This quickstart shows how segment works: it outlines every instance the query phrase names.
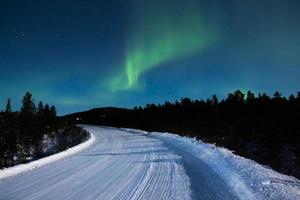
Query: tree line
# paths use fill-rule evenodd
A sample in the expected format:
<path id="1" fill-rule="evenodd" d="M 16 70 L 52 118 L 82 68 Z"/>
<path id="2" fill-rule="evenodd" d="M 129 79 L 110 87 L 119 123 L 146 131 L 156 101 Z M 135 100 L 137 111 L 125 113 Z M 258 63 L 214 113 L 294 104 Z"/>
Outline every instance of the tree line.
<path id="1" fill-rule="evenodd" d="M 238 154 L 268 165 L 277 170 L 284 173 L 300 177 L 300 162 L 299 158 L 300 152 L 300 92 L 296 95 L 290 95 L 288 98 L 283 96 L 280 92 L 276 92 L 271 96 L 264 93 L 256 95 L 250 91 L 246 93 L 237 90 L 221 100 L 214 94 L 210 99 L 202 100 L 192 100 L 188 98 L 183 98 L 179 101 L 171 102 L 166 102 L 163 104 L 149 104 L 144 107 L 137 107 L 130 109 L 103 108 L 75 114 L 61 118 L 68 122 L 72 122 L 96 124 L 111 126 L 135 128 L 150 131 L 170 132 L 199 139 L 222 146 L 234 151 Z"/>
<path id="2" fill-rule="evenodd" d="M 22 102 L 22 106 L 20 110 L 16 112 L 12 110 L 11 101 L 10 97 L 7 101 L 6 106 L 4 111 L 0 111 L 0 168 L 7 167 L 41 157 L 43 154 L 43 139 L 45 136 L 49 136 L 57 130 L 57 123 L 56 110 L 55 106 L 51 106 L 47 104 L 44 105 L 43 102 L 39 102 L 37 106 L 35 104 L 31 93 L 27 92 L 24 96 Z"/>

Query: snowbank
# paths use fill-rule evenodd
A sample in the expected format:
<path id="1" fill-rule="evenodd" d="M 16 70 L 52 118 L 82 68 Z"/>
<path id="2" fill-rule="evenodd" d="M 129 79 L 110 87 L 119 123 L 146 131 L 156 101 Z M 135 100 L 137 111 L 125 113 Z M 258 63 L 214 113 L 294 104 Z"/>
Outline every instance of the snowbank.
<path id="1" fill-rule="evenodd" d="M 265 166 L 261 165 L 254 161 L 234 154 L 228 149 L 217 147 L 213 144 L 209 144 L 198 140 L 169 133 L 150 132 L 151 137 L 158 139 L 176 148 L 186 152 L 206 163 L 211 169 L 223 179 L 240 199 L 273 199 L 271 200 L 286 199 L 291 200 L 300 199 L 300 180 L 293 177 L 281 174 Z M 122 129 L 134 133 L 146 134 L 148 132 L 129 129 Z"/>
<path id="2" fill-rule="evenodd" d="M 46 165 L 50 164 L 59 160 L 65 159 L 65 158 L 77 153 L 85 149 L 90 146 L 95 142 L 95 138 L 93 134 L 90 133 L 90 138 L 86 141 L 78 145 L 73 147 L 66 150 L 50 156 L 42 158 L 41 159 L 24 164 L 20 164 L 15 166 L 0 170 L 0 180 L 9 177 L 24 173 L 43 166 Z"/>
<path id="3" fill-rule="evenodd" d="M 211 167 L 235 192 L 241 199 L 292 199 L 290 200 L 300 199 L 300 180 L 293 177 L 281 174 L 265 166 L 263 166 L 252 160 L 241 157 L 234 154 L 230 151 L 224 148 L 219 148 L 212 144 L 204 143 L 195 139 L 180 136 L 168 133 L 151 133 L 152 136 L 165 142 L 173 145 L 189 153 L 203 161 Z"/>

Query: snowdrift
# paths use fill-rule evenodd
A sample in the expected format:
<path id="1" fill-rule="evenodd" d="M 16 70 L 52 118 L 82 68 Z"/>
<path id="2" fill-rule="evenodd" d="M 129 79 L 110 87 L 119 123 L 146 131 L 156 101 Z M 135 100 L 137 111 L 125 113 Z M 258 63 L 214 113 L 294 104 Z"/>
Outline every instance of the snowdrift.
<path id="1" fill-rule="evenodd" d="M 10 177 L 27 172 L 55 162 L 66 158 L 79 152 L 87 148 L 92 145 L 95 141 L 95 139 L 94 135 L 90 133 L 90 136 L 88 140 L 80 144 L 66 150 L 50 156 L 42 158 L 38 160 L 34 161 L 24 164 L 20 164 L 15 166 L 0 170 L 0 180 L 5 178 Z"/>
<path id="2" fill-rule="evenodd" d="M 150 133 L 155 137 L 167 143 L 170 143 L 200 159 L 206 163 L 232 188 L 241 199 L 254 199 L 258 198 L 267 199 L 300 199 L 300 181 L 293 177 L 281 174 L 265 166 L 263 166 L 252 160 L 241 157 L 234 154 L 230 151 L 224 148 L 219 148 L 212 144 L 207 144 L 192 138 L 182 137 L 174 134 L 166 133 Z"/>
<path id="3" fill-rule="evenodd" d="M 133 133 L 148 134 L 155 138 L 160 140 L 190 154 L 204 162 L 214 170 L 234 191 L 238 195 L 240 199 L 289 199 L 291 200 L 300 199 L 300 180 L 293 177 L 278 173 L 267 166 L 264 166 L 252 160 L 236 155 L 228 149 L 217 147 L 213 144 L 209 144 L 193 138 L 184 137 L 170 133 L 148 132 L 129 129 L 122 129 Z"/>

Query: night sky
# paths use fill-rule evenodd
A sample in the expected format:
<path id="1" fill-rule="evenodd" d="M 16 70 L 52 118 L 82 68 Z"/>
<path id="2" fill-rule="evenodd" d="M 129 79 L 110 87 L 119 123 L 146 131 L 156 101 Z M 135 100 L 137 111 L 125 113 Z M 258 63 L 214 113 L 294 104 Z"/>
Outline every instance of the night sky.
<path id="1" fill-rule="evenodd" d="M 32 92 L 36 103 L 41 100 L 56 106 L 60 115 L 92 108 L 108 106 L 129 107 L 175 100 L 182 97 L 199 98 L 208 98 L 215 93 L 221 98 L 237 89 L 244 91 L 266 92 L 272 95 L 276 89 L 287 95 L 300 91 L 300 0 L 153 0 L 67 0 L 0 0 L 0 106 L 3 110 L 7 98 L 11 96 L 14 109 L 19 109 L 22 97 L 26 91 Z"/>

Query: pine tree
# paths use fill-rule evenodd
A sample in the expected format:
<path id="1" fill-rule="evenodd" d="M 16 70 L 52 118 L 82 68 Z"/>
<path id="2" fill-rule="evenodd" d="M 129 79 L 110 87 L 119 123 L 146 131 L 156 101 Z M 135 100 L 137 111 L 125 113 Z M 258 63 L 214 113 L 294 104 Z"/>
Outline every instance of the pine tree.
<path id="1" fill-rule="evenodd" d="M 11 103 L 11 99 L 9 98 L 8 97 L 5 111 L 7 113 L 11 113 L 12 111 Z"/>
<path id="2" fill-rule="evenodd" d="M 45 115 L 43 103 L 40 101 L 38 105 L 38 106 L 35 118 L 36 131 L 34 136 L 33 141 L 35 148 L 35 154 L 38 158 L 39 157 L 41 156 L 43 152 L 42 151 L 42 142 L 44 134 L 46 134 L 45 123 Z"/>
<path id="3" fill-rule="evenodd" d="M 52 105 L 50 108 L 50 110 L 51 116 L 55 117 L 57 113 L 56 111 L 56 107 Z"/>
<path id="4" fill-rule="evenodd" d="M 37 110 L 38 114 L 41 114 L 39 115 L 43 114 L 44 111 L 44 107 L 42 102 L 40 101 L 38 105 L 38 109 Z"/>
<path id="5" fill-rule="evenodd" d="M 13 112 L 12 114 L 11 103 L 11 99 L 9 98 L 8 97 L 5 111 L 3 114 L 3 123 L 4 121 L 2 128 L 3 128 L 2 132 L 3 136 L 2 143 L 1 143 L 3 148 L 2 149 L 3 153 L 2 156 L 4 156 L 2 159 L 4 166 L 8 166 L 12 165 L 14 161 L 13 160 L 14 155 L 17 153 L 17 146 L 16 148 L 17 140 L 17 131 L 15 125 L 15 117 Z"/>
<path id="6" fill-rule="evenodd" d="M 56 130 L 57 129 L 56 114 L 57 114 L 56 107 L 52 105 L 50 108 L 50 126 L 52 131 Z"/>
<path id="7" fill-rule="evenodd" d="M 274 96 L 275 99 L 281 99 L 282 95 L 280 92 L 276 91 L 273 96 Z"/>
<path id="8" fill-rule="evenodd" d="M 28 154 L 29 153 L 31 148 L 35 146 L 35 142 L 33 139 L 36 134 L 35 123 L 35 114 L 36 110 L 33 99 L 32 98 L 32 94 L 28 92 L 27 91 L 24 97 L 23 97 L 21 110 L 19 114 L 19 122 L 22 135 L 20 137 L 20 142 L 22 143 L 24 154 Z"/>
<path id="9" fill-rule="evenodd" d="M 211 103 L 213 106 L 218 105 L 218 99 L 216 95 L 214 94 L 213 96 L 212 94 Z"/>
<path id="10" fill-rule="evenodd" d="M 234 97 L 235 101 L 243 103 L 241 102 L 244 102 L 244 98 L 245 96 L 240 90 L 236 90 L 233 95 L 234 95 Z"/>
<path id="11" fill-rule="evenodd" d="M 246 102 L 249 103 L 253 102 L 255 100 L 255 96 L 254 93 L 253 93 L 250 91 L 247 92 Z"/>
<path id="12" fill-rule="evenodd" d="M 289 102 L 292 103 L 297 99 L 295 97 L 292 93 L 289 97 Z"/>
<path id="13" fill-rule="evenodd" d="M 32 98 L 32 94 L 30 92 L 26 92 L 25 96 L 24 96 L 22 101 L 23 105 L 22 103 L 21 113 L 26 114 L 31 114 L 31 115 L 35 114 L 36 109 L 34 104 L 34 100 Z"/>

